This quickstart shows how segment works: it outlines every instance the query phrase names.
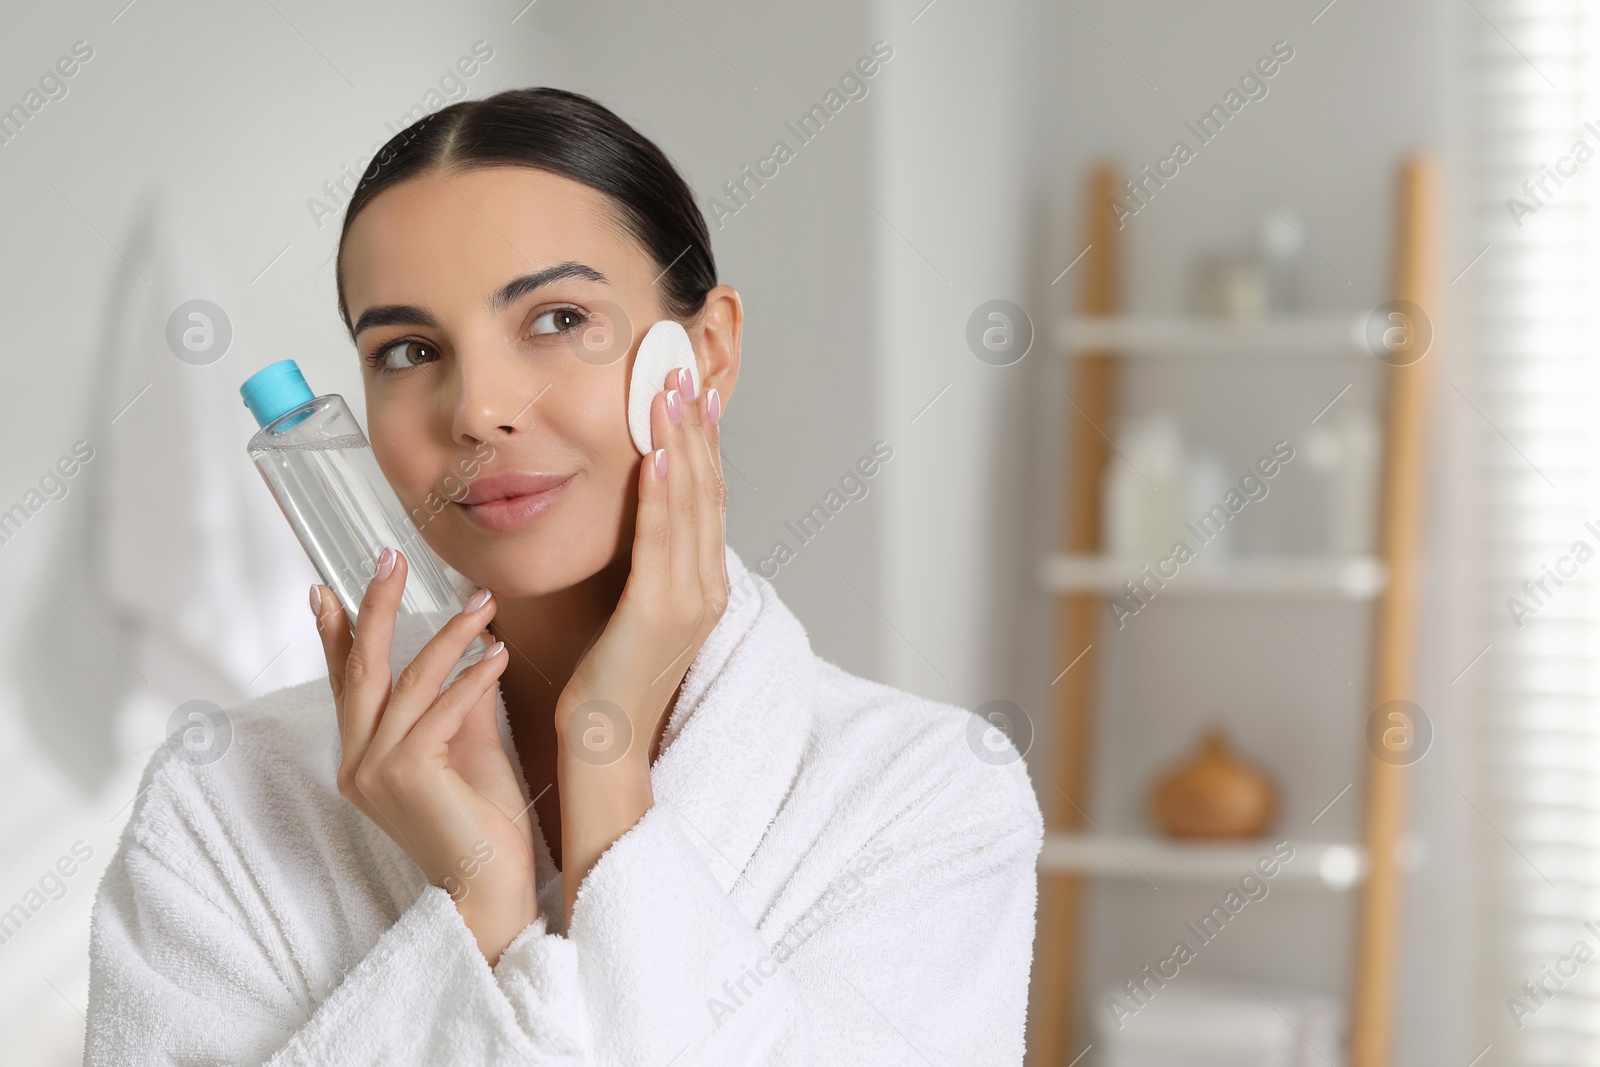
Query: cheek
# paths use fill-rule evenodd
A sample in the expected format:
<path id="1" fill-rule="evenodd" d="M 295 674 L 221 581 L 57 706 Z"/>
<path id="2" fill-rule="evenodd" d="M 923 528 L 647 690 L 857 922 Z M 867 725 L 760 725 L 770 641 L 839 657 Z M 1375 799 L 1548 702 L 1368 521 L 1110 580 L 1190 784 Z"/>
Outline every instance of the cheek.
<path id="1" fill-rule="evenodd" d="M 587 464 L 608 481 L 615 478 L 619 470 L 634 466 L 639 458 L 628 429 L 625 398 L 626 379 L 618 366 L 594 369 L 565 383 L 566 402 L 557 411 L 553 404 L 550 419 L 557 424 L 554 429 L 585 457 Z"/>
<path id="2" fill-rule="evenodd" d="M 592 522 L 610 522 L 628 506 L 630 498 L 636 490 L 639 455 L 629 432 L 621 389 L 609 383 L 596 383 L 595 387 L 585 391 L 570 408 L 569 439 L 583 454 L 592 505 L 605 511 L 605 516 L 591 514 L 587 519 Z"/>
<path id="3" fill-rule="evenodd" d="M 440 490 L 440 462 L 432 449 L 418 445 L 428 439 L 419 427 L 412 427 L 402 420 L 383 417 L 369 411 L 368 433 L 378 465 L 398 496 L 408 509 L 422 503 L 429 493 Z"/>

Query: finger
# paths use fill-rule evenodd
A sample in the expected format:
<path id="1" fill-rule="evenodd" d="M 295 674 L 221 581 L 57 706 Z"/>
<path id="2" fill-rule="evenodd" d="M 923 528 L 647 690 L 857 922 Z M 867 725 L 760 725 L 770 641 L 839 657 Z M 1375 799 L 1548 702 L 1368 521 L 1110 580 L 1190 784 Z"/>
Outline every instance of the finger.
<path id="1" fill-rule="evenodd" d="M 396 613 L 405 587 L 407 564 L 402 553 L 386 547 L 377 557 L 377 570 L 367 588 L 360 605 L 345 669 L 345 718 L 348 737 L 363 752 L 370 747 L 377 723 L 387 704 L 391 688 L 389 656 Z"/>
<path id="2" fill-rule="evenodd" d="M 497 601 L 487 589 L 480 589 L 421 649 L 396 679 L 388 704 L 368 751 L 380 759 L 398 746 L 438 698 L 450 671 L 496 613 Z"/>
<path id="3" fill-rule="evenodd" d="M 723 404 L 720 392 L 714 386 L 702 392 L 698 401 L 701 411 L 700 425 L 706 437 L 708 452 L 719 479 L 724 481 L 723 461 L 720 449 L 721 420 Z"/>
<path id="4" fill-rule="evenodd" d="M 706 412 L 707 394 L 702 394 L 689 405 L 690 413 L 684 421 L 688 446 L 686 450 L 694 475 L 696 503 L 695 520 L 697 525 L 698 575 L 700 595 L 709 603 L 719 603 L 725 597 L 727 588 L 725 550 L 725 485 L 712 453 L 714 447 L 706 433 L 711 428 Z M 680 391 L 693 390 L 693 379 L 685 372 L 680 374 Z"/>
<path id="5" fill-rule="evenodd" d="M 726 541 L 726 514 L 727 486 L 720 449 L 720 422 L 722 415 L 722 399 L 720 393 L 714 386 L 704 392 L 699 401 L 705 414 L 701 421 L 702 429 L 706 436 L 708 454 L 715 472 L 718 529 L 717 560 L 717 572 L 720 576 L 720 593 L 724 605 L 731 591 L 731 583 L 728 577 L 725 547 Z"/>
<path id="6" fill-rule="evenodd" d="M 344 693 L 346 661 L 354 639 L 342 605 L 330 587 L 316 583 L 311 590 L 315 594 L 312 605 L 325 655 L 330 683 L 333 692 L 341 746 L 341 763 L 353 768 L 358 767 L 366 746 L 347 735 Z M 397 827 L 357 790 L 346 799 L 399 844 L 402 840 Z"/>
<path id="7" fill-rule="evenodd" d="M 480 661 L 461 673 L 428 707 L 400 743 L 400 747 L 425 751 L 448 744 L 459 732 L 463 722 L 498 680 L 510 661 L 503 641 L 494 641 Z"/>
<path id="8" fill-rule="evenodd" d="M 692 402 L 686 400 L 676 387 L 676 372 L 668 375 L 665 406 L 668 417 L 665 445 L 668 454 L 667 489 L 670 536 L 668 559 L 672 597 L 677 604 L 685 597 L 700 597 L 699 567 L 699 536 L 696 517 L 697 503 L 689 437 Z"/>
<path id="9" fill-rule="evenodd" d="M 667 473 L 670 463 L 664 444 L 668 419 L 664 411 L 665 392 L 653 397 L 651 412 L 653 440 L 658 447 L 641 461 L 639 480 L 639 503 L 627 590 L 653 600 L 665 595 L 670 528 L 667 504 Z"/>
<path id="10" fill-rule="evenodd" d="M 314 583 L 310 590 L 312 611 L 324 653 L 330 685 L 339 718 L 341 733 L 343 729 L 343 702 L 346 660 L 351 646 L 351 634 L 342 606 L 329 587 Z"/>

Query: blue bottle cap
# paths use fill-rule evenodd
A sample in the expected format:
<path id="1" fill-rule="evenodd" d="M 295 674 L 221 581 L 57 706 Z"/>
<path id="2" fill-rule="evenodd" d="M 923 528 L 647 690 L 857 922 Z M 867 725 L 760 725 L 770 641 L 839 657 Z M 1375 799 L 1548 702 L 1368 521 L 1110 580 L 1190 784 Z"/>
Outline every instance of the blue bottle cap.
<path id="1" fill-rule="evenodd" d="M 260 427 L 265 427 L 293 409 L 313 399 L 314 395 L 307 384 L 294 360 L 284 359 L 271 364 L 254 374 L 244 382 L 240 389 L 245 405 L 250 409 Z"/>

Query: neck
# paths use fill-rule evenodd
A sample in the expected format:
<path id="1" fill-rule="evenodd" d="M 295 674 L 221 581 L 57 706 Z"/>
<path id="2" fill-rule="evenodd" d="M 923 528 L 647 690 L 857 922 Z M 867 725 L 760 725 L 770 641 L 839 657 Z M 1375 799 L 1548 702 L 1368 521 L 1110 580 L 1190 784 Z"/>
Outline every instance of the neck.
<path id="1" fill-rule="evenodd" d="M 591 577 L 573 586 L 540 596 L 501 600 L 490 628 L 496 638 L 505 641 L 510 659 L 500 678 L 500 687 L 517 747 L 523 754 L 555 751 L 554 715 L 557 702 L 580 660 L 614 614 L 629 573 L 629 558 L 625 555 Z M 529 784 L 537 793 L 543 783 L 535 784 L 530 776 Z"/>
<path id="2" fill-rule="evenodd" d="M 565 869 L 559 772 L 559 744 L 555 728 L 556 705 L 586 650 L 596 640 L 615 611 L 628 576 L 630 559 L 626 556 L 579 584 L 543 596 L 505 599 L 499 605 L 489 630 L 506 643 L 509 660 L 499 681 L 516 752 L 529 788 L 538 824 L 555 863 Z"/>

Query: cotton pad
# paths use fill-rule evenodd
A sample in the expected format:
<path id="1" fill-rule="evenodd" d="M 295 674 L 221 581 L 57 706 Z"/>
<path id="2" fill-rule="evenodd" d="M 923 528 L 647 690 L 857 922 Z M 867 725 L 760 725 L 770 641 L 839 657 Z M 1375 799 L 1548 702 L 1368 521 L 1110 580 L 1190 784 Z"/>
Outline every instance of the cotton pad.
<path id="1" fill-rule="evenodd" d="M 695 396 L 699 395 L 699 381 L 693 346 L 688 334 L 678 322 L 669 319 L 657 322 L 649 329 L 641 341 L 635 359 L 629 385 L 628 404 L 628 420 L 631 436 L 641 455 L 648 455 L 653 449 L 650 419 L 651 404 L 656 393 L 664 388 L 669 372 L 680 367 L 689 368 Z"/>

